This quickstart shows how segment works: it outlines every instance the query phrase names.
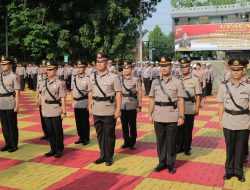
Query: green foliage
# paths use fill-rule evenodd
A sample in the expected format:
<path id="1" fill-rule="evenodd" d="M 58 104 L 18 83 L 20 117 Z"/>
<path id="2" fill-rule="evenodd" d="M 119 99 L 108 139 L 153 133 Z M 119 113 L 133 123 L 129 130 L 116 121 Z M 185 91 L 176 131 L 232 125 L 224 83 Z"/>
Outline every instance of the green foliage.
<path id="1" fill-rule="evenodd" d="M 148 48 L 149 43 L 152 43 L 152 47 L 156 50 L 153 51 L 153 60 L 161 60 L 159 59 L 163 56 L 168 57 L 173 57 L 174 55 L 174 34 L 172 33 L 166 36 L 161 30 L 161 29 L 158 25 L 149 33 L 148 37 L 148 41 L 147 46 Z M 148 49 L 146 49 L 146 52 L 148 52 Z"/>
<path id="2" fill-rule="evenodd" d="M 111 54 L 114 58 L 119 57 L 124 54 L 131 54 L 134 48 L 138 38 L 138 24 L 140 23 L 139 4 L 139 0 L 74 0 L 62 0 L 58 1 L 44 0 L 23 0 L 9 1 L 5 0 L 5 4 L 0 3 L 0 16 L 3 10 L 8 10 L 10 49 L 10 54 L 25 60 L 33 60 L 37 61 L 45 57 L 52 59 L 60 59 L 65 54 L 69 55 L 71 59 L 76 59 L 80 57 L 85 57 L 90 59 L 94 57 L 97 51 L 104 51 Z M 150 0 L 143 4 L 143 21 L 155 11 L 155 7 L 160 0 Z M 4 42 L 4 30 L 0 30 L 0 53 L 3 54 L 5 49 L 1 47 Z M 3 21 L 0 17 L 0 25 L 3 26 Z"/>

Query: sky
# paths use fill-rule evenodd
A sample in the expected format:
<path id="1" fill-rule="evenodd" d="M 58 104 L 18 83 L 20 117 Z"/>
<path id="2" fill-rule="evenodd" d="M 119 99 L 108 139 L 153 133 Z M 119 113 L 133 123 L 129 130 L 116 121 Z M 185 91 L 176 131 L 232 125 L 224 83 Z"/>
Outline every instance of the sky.
<path id="1" fill-rule="evenodd" d="M 156 25 L 159 25 L 164 33 L 167 34 L 172 31 L 172 27 L 171 18 L 170 13 L 171 15 L 171 7 L 170 0 L 162 0 L 157 6 L 156 8 L 157 10 L 153 15 L 152 17 L 147 19 L 143 24 L 143 30 L 145 30 L 152 31 Z M 147 35 L 149 34 L 146 34 L 143 38 L 144 41 L 147 41 Z"/>

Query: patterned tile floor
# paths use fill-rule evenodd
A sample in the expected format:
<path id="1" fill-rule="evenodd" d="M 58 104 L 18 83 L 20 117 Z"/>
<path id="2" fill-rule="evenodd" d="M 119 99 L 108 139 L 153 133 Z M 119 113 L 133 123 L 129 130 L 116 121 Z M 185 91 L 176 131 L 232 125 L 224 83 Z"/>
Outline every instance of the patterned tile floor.
<path id="1" fill-rule="evenodd" d="M 155 136 L 153 126 L 147 122 L 148 98 L 143 98 L 143 108 L 138 117 L 138 147 L 135 151 L 127 150 L 123 150 L 119 148 L 123 142 L 122 137 L 121 125 L 118 120 L 116 132 L 117 137 L 114 161 L 116 162 L 110 167 L 103 165 L 95 165 L 91 162 L 99 156 L 98 147 L 95 131 L 91 126 L 91 142 L 88 146 L 76 145 L 74 143 L 77 139 L 73 113 L 70 103 L 67 104 L 68 110 L 68 116 L 63 122 L 65 137 L 65 154 L 61 159 L 50 158 L 46 158 L 42 155 L 49 150 L 48 142 L 40 141 L 42 135 L 39 116 L 38 109 L 34 104 L 34 93 L 28 90 L 21 93 L 21 107 L 19 115 L 19 124 L 20 142 L 19 150 L 14 153 L 0 153 L 0 189 L 69 189 L 104 190 L 108 189 L 119 190 L 124 189 L 169 190 L 189 190 L 231 189 L 250 190 L 250 161 L 246 165 L 245 172 L 247 180 L 245 183 L 238 182 L 236 178 L 226 182 L 223 182 L 225 154 L 225 145 L 223 137 L 222 130 L 218 128 L 218 106 L 214 96 L 204 100 L 202 109 L 199 116 L 195 118 L 195 126 L 193 134 L 193 147 L 191 156 L 186 156 L 183 154 L 178 155 L 176 164 L 177 168 L 177 173 L 171 176 L 166 170 L 159 173 L 152 172 L 158 161 L 157 157 Z M 0 146 L 4 145 L 3 137 L 0 134 Z"/>

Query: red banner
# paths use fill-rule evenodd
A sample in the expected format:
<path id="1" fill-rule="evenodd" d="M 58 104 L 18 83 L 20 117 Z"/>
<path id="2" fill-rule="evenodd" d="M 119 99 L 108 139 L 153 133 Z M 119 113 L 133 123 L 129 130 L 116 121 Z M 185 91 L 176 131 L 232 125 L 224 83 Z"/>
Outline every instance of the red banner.
<path id="1" fill-rule="evenodd" d="M 175 26 L 175 51 L 190 51 L 213 50 L 250 50 L 250 22 L 246 22 L 242 23 L 236 23 L 218 24 L 196 25 L 191 25 Z"/>

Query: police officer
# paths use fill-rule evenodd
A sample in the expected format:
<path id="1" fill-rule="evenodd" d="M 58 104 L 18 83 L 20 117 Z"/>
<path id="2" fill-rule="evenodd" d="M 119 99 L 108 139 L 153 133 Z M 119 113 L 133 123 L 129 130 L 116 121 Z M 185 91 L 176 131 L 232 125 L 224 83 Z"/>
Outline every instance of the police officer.
<path id="1" fill-rule="evenodd" d="M 45 153 L 46 158 L 47 157 L 53 156 L 56 158 L 63 156 L 64 145 L 63 143 L 64 135 L 63 137 L 62 119 L 66 117 L 66 101 L 65 101 L 67 93 L 66 86 L 65 82 L 58 79 L 57 76 L 57 63 L 53 63 L 48 61 L 47 64 L 47 74 L 48 78 L 46 79 L 41 87 L 42 95 L 42 114 L 44 117 L 45 121 L 48 131 L 49 138 L 51 149 L 49 152 Z"/>
<path id="2" fill-rule="evenodd" d="M 28 86 L 31 91 L 33 88 L 33 84 L 32 79 L 33 75 L 32 77 L 32 63 L 29 63 L 27 67 L 26 68 L 27 79 L 26 77 L 28 85 Z"/>
<path id="3" fill-rule="evenodd" d="M 191 151 L 190 153 L 192 141 L 192 133 L 194 125 L 194 121 L 195 115 L 199 115 L 199 110 L 202 92 L 201 86 L 200 83 L 199 78 L 194 76 L 191 74 L 191 70 L 190 61 L 186 59 L 182 59 L 178 62 L 180 62 L 180 66 L 182 74 L 180 78 L 183 82 L 186 93 L 185 102 L 185 116 L 184 125 L 180 127 L 178 127 L 177 138 L 177 153 L 184 152 L 186 156 L 187 155 L 191 155 Z"/>
<path id="4" fill-rule="evenodd" d="M 25 69 L 21 63 L 17 63 L 16 72 L 16 73 L 20 78 L 21 90 L 23 91 L 25 87 L 25 81 L 26 73 Z"/>
<path id="5" fill-rule="evenodd" d="M 42 140 L 48 140 L 48 130 L 46 126 L 45 120 L 42 114 L 42 109 L 41 96 L 42 90 L 41 92 L 41 87 L 46 79 L 47 79 L 46 62 L 47 62 L 46 60 L 42 60 L 42 62 L 40 64 L 40 71 L 37 80 L 36 98 L 36 105 L 40 106 L 39 107 L 39 110 L 41 122 L 42 128 L 44 134 L 45 135 L 40 138 Z"/>
<path id="6" fill-rule="evenodd" d="M 1 60 L 1 66 L 2 72 L 0 75 L 0 115 L 2 130 L 5 141 L 5 146 L 0 149 L 0 151 L 16 152 L 14 151 L 18 150 L 18 135 L 17 118 L 17 114 L 19 110 L 19 105 L 20 83 L 20 77 L 12 72 L 11 64 L 10 60 L 6 57 L 2 57 Z"/>
<path id="7" fill-rule="evenodd" d="M 76 144 L 80 144 L 81 142 L 84 146 L 85 145 L 89 144 L 90 128 L 88 107 L 88 92 L 90 88 L 90 78 L 86 76 L 85 71 L 85 70 L 87 66 L 87 62 L 85 61 L 79 61 L 77 62 L 78 74 L 72 78 L 72 95 L 73 101 L 72 103 L 74 110 L 76 124 L 78 136 L 79 136 L 79 140 L 74 143 Z"/>
<path id="8" fill-rule="evenodd" d="M 123 99 L 122 97 L 121 117 L 122 129 L 123 133 L 124 143 L 121 147 L 122 149 L 130 147 L 130 149 L 135 150 L 136 148 L 137 128 L 136 129 L 137 109 L 139 112 L 141 108 L 142 96 L 142 92 L 140 79 L 133 76 L 132 73 L 132 62 L 128 60 L 124 62 L 123 67 L 123 75 L 121 76 L 122 86 L 122 93 Z"/>
<path id="9" fill-rule="evenodd" d="M 121 116 L 121 112 L 122 90 L 120 81 L 117 75 L 108 71 L 107 63 L 109 56 L 104 53 L 98 53 L 96 63 L 97 72 L 91 75 L 91 88 L 89 92 L 89 112 L 94 115 L 94 125 L 96 129 L 98 141 L 99 146 L 101 151 L 100 156 L 97 160 L 94 161 L 95 164 L 100 164 L 106 162 L 106 165 L 109 166 L 113 164 L 113 157 L 115 145 L 116 136 L 115 135 L 115 131 L 116 119 Z"/>
<path id="10" fill-rule="evenodd" d="M 205 73 L 206 81 L 206 87 L 207 85 L 206 94 L 207 96 L 211 96 L 212 94 L 212 88 L 214 79 L 214 75 L 211 65 L 211 63 L 209 63 L 205 66 L 207 66 L 207 69 Z"/>
<path id="11" fill-rule="evenodd" d="M 228 62 L 231 70 L 231 80 L 224 84 L 221 84 L 218 93 L 217 98 L 220 106 L 219 113 L 220 122 L 222 122 L 223 131 L 226 143 L 226 160 L 225 167 L 226 173 L 224 176 L 224 180 L 228 180 L 232 178 L 230 177 L 236 176 L 240 182 L 244 182 L 245 178 L 243 170 L 244 155 L 245 151 L 245 146 L 248 140 L 248 135 L 250 128 L 250 117 L 249 113 L 250 101 L 250 84 L 243 80 L 244 70 L 248 64 L 248 60 L 242 59 L 233 59 Z"/>
<path id="12" fill-rule="evenodd" d="M 113 66 L 113 61 L 112 60 L 108 60 L 108 66 L 109 72 L 116 74 L 116 69 L 114 65 Z"/>
<path id="13" fill-rule="evenodd" d="M 172 66 L 170 58 L 166 58 L 162 57 L 160 63 L 160 67 L 161 77 L 153 81 L 150 93 L 149 114 L 149 119 L 151 122 L 154 121 L 154 126 L 156 135 L 157 143 L 157 151 L 159 159 L 159 164 L 154 170 L 155 172 L 159 172 L 167 168 L 172 175 L 176 170 L 174 166 L 176 158 L 176 141 L 177 127 L 183 125 L 184 121 L 184 101 L 185 93 L 183 83 L 181 80 L 171 75 L 171 68 Z"/>
<path id="14" fill-rule="evenodd" d="M 33 64 L 31 71 L 32 79 L 32 83 L 33 85 L 32 86 L 34 91 L 36 91 L 37 83 L 37 79 L 39 67 L 38 69 L 37 65 Z"/>
<path id="15" fill-rule="evenodd" d="M 63 63 L 59 63 L 58 65 L 58 69 L 57 73 L 59 81 L 60 80 L 64 80 L 65 78 L 65 71 Z"/>
<path id="16" fill-rule="evenodd" d="M 150 65 L 149 67 L 149 63 L 145 63 L 145 67 L 144 67 L 142 75 L 143 75 L 143 80 L 145 91 L 145 95 L 148 96 L 150 90 L 151 84 L 151 77 L 152 69 Z"/>

